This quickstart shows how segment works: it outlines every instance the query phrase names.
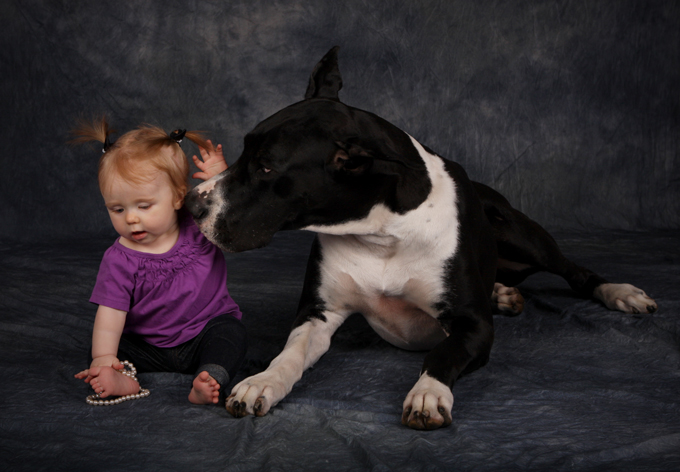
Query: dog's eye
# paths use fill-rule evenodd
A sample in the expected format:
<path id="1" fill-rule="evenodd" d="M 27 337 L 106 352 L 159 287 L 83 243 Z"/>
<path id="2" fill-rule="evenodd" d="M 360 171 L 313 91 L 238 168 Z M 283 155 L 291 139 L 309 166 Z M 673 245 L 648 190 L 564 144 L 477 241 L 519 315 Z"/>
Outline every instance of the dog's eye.
<path id="1" fill-rule="evenodd" d="M 261 171 L 265 173 L 267 173 L 271 172 L 271 169 L 263 166 L 263 167 L 260 168 Z"/>

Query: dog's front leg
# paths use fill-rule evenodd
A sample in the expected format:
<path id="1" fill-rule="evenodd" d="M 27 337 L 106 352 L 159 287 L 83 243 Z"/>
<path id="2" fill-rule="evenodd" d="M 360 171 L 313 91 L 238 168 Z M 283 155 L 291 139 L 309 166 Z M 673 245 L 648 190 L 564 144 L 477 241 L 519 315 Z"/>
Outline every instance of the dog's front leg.
<path id="1" fill-rule="evenodd" d="M 325 311 L 323 318 L 310 318 L 292 330 L 283 351 L 273 360 L 265 371 L 245 379 L 234 387 L 231 394 L 226 401 L 226 407 L 230 414 L 236 417 L 242 417 L 252 414 L 259 416 L 264 415 L 290 392 L 294 385 L 301 377 L 304 371 L 313 365 L 329 348 L 332 335 L 347 317 Z"/>
<path id="2" fill-rule="evenodd" d="M 488 360 L 493 338 L 493 329 L 491 315 L 481 317 L 473 315 L 458 315 L 447 323 L 442 323 L 450 335 L 426 355 L 420 378 L 408 394 L 403 404 L 402 423 L 414 429 L 423 429 L 430 430 L 450 425 L 452 421 L 451 412 L 454 400 L 451 388 L 456 379 L 463 373 L 470 372 L 484 365 Z"/>

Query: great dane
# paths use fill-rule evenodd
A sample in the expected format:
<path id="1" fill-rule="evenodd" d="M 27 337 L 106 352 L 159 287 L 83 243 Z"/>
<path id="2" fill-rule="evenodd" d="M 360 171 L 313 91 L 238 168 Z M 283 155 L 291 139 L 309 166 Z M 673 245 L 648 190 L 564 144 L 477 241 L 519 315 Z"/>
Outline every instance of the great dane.
<path id="1" fill-rule="evenodd" d="M 652 313 L 658 305 L 641 290 L 629 284 L 614 284 L 566 259 L 551 236 L 542 227 L 511 206 L 503 196 L 485 185 L 470 181 L 462 166 L 443 158 L 389 122 L 371 113 L 341 103 L 337 95 L 343 84 L 337 62 L 337 48 L 333 48 L 314 68 L 304 100 L 287 107 L 261 122 L 245 137 L 243 153 L 231 168 L 191 190 L 185 202 L 205 236 L 225 251 L 243 251 L 267 245 L 277 231 L 301 229 L 317 232 L 310 255 L 297 315 L 285 347 L 266 370 L 235 385 L 225 405 L 236 418 L 251 414 L 262 416 L 287 395 L 306 370 L 328 350 L 333 333 L 351 314 L 360 312 L 374 330 L 385 340 L 401 349 L 428 350 L 419 378 L 403 402 L 402 423 L 416 429 L 432 429 L 451 424 L 452 386 L 460 376 L 486 365 L 494 338 L 493 313 L 519 314 L 524 302 L 515 285 L 539 270 L 561 275 L 578 294 L 600 300 L 610 309 L 631 313 Z"/>

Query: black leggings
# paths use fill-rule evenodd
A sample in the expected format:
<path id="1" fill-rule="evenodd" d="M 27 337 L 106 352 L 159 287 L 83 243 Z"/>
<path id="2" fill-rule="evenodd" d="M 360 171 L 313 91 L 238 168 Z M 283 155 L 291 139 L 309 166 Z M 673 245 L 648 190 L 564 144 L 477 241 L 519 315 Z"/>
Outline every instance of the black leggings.
<path id="1" fill-rule="evenodd" d="M 247 347 L 247 339 L 245 327 L 239 320 L 228 314 L 223 314 L 209 321 L 201 332 L 194 338 L 178 346 L 167 348 L 160 348 L 147 343 L 140 336 L 132 334 L 123 334 L 120 341 L 118 351 L 118 357 L 121 361 L 127 360 L 133 363 L 138 372 L 176 372 L 196 375 L 205 370 L 221 385 L 220 392 L 222 397 L 229 382 L 234 376 L 244 360 Z"/>

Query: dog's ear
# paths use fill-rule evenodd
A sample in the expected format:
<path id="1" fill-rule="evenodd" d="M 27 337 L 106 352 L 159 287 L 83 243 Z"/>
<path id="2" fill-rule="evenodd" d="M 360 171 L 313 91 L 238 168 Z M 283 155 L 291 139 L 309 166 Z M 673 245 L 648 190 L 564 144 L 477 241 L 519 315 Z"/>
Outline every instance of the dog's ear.
<path id="1" fill-rule="evenodd" d="M 347 145 L 340 142 L 335 142 L 338 147 L 329 165 L 333 169 L 337 171 L 341 171 L 348 175 L 359 175 L 364 173 L 370 169 L 373 162 L 373 157 L 370 153 L 359 146 L 353 145 Z"/>
<path id="2" fill-rule="evenodd" d="M 338 93 L 342 86 L 342 78 L 339 70 L 337 54 L 340 47 L 335 46 L 327 53 L 315 67 L 311 75 L 308 87 L 305 95 L 305 99 L 318 98 L 323 98 L 339 100 Z"/>

